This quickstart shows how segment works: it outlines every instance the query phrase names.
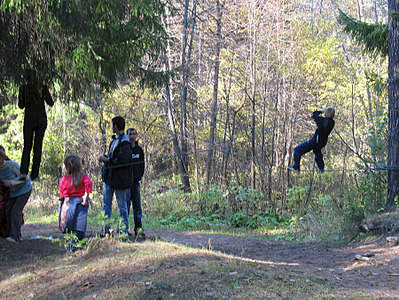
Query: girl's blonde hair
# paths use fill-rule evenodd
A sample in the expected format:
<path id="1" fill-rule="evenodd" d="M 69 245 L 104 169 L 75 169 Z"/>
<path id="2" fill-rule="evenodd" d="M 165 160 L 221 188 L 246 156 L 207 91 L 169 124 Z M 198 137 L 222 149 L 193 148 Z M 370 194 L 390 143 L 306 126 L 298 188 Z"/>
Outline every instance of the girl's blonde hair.
<path id="1" fill-rule="evenodd" d="M 335 111 L 334 107 L 330 106 L 326 108 L 324 112 L 325 116 L 325 117 L 333 119 L 335 115 Z"/>
<path id="2" fill-rule="evenodd" d="M 73 155 L 69 155 L 69 156 L 65 158 L 64 163 L 67 175 L 71 175 L 72 177 L 71 185 L 75 186 L 76 188 L 80 187 L 81 181 L 83 174 L 81 162 L 81 159 L 77 156 Z"/>

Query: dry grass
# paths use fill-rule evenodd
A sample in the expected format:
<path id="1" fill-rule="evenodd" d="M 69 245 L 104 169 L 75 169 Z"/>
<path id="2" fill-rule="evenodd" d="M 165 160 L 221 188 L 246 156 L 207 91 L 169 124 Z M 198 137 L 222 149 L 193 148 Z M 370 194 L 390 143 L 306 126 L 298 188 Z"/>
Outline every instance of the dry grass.
<path id="1" fill-rule="evenodd" d="M 9 259 L 6 268 L 1 268 L 0 299 L 163 299 L 330 299 L 343 298 L 347 295 L 356 295 L 356 299 L 369 299 L 362 291 L 345 290 L 319 277 L 304 273 L 276 263 L 253 260 L 157 241 L 147 241 L 143 243 L 126 243 L 110 240 L 91 239 L 88 249 L 69 255 L 55 249 L 53 253 L 40 257 L 23 257 L 24 261 L 15 266 Z"/>

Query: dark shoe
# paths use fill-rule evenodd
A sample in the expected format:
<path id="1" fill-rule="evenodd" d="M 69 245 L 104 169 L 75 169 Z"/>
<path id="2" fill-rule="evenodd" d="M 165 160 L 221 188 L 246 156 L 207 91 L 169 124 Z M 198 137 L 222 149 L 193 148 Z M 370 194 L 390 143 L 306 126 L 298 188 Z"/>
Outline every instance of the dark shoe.
<path id="1" fill-rule="evenodd" d="M 319 173 L 324 173 L 324 169 L 319 169 L 319 171 L 318 169 Z"/>
<path id="2" fill-rule="evenodd" d="M 300 173 L 298 172 L 300 172 L 299 168 L 295 168 L 294 166 L 290 166 L 286 169 Z"/>
<path id="3" fill-rule="evenodd" d="M 100 238 L 103 238 L 107 236 L 110 236 L 110 232 L 109 229 L 107 230 L 102 229 L 98 234 Z"/>
<path id="4" fill-rule="evenodd" d="M 69 253 L 73 253 L 77 251 L 77 248 L 73 245 L 67 245 L 66 247 L 66 251 Z"/>

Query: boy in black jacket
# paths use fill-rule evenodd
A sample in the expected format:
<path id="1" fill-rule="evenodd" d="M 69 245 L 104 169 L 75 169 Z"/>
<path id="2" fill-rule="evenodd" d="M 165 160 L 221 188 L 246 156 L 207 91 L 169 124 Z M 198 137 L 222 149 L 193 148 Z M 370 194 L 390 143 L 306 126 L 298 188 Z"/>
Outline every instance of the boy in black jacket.
<path id="1" fill-rule="evenodd" d="M 124 226 L 123 231 L 129 234 L 128 213 L 127 203 L 130 195 L 130 188 L 133 181 L 131 169 L 132 157 L 132 150 L 128 136 L 124 133 L 125 125 L 125 120 L 120 116 L 112 118 L 112 124 L 113 132 L 115 133 L 109 147 L 108 155 L 101 155 L 98 160 L 104 164 L 104 172 L 103 177 L 104 185 L 103 200 L 104 204 L 103 208 L 105 215 L 108 219 L 111 219 L 112 211 L 112 204 L 113 194 L 115 193 L 116 198 L 120 212 L 120 216 L 123 220 Z M 107 224 L 101 234 L 105 234 L 109 233 L 110 228 Z"/>
<path id="2" fill-rule="evenodd" d="M 134 177 L 133 184 L 130 191 L 131 191 L 130 198 L 127 203 L 127 209 L 129 214 L 131 203 L 133 207 L 133 214 L 135 227 L 134 228 L 136 239 L 144 239 L 145 237 L 142 228 L 142 215 L 141 200 L 140 185 L 140 181 L 144 173 L 145 166 L 144 157 L 144 153 L 142 149 L 138 144 L 137 139 L 137 132 L 135 128 L 129 128 L 127 131 L 128 138 L 129 137 L 133 152 L 132 156 L 133 162 L 133 175 Z"/>
<path id="3" fill-rule="evenodd" d="M 311 139 L 295 147 L 294 152 L 294 165 L 287 168 L 291 170 L 300 171 L 300 160 L 302 155 L 312 150 L 315 155 L 315 160 L 320 172 L 324 172 L 324 166 L 323 155 L 321 151 L 323 147 L 327 144 L 328 136 L 331 132 L 334 127 L 335 123 L 333 119 L 335 114 L 335 111 L 333 107 L 329 106 L 323 111 L 317 111 L 313 112 L 312 117 L 315 122 L 316 122 L 317 126 L 315 133 Z M 319 116 L 324 113 L 325 117 Z"/>

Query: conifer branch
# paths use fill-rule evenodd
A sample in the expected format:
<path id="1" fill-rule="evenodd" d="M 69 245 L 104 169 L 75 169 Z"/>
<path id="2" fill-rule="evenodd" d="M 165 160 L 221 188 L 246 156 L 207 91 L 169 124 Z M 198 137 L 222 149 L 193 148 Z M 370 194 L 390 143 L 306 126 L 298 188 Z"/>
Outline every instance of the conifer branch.
<path id="1" fill-rule="evenodd" d="M 344 26 L 344 31 L 352 36 L 353 39 L 355 39 L 357 43 L 363 47 L 366 52 L 373 56 L 378 56 L 376 55 L 384 56 L 388 56 L 388 29 L 387 24 L 371 24 L 357 20 L 347 15 L 343 11 L 339 10 L 339 15 L 337 20 L 339 24 Z"/>

